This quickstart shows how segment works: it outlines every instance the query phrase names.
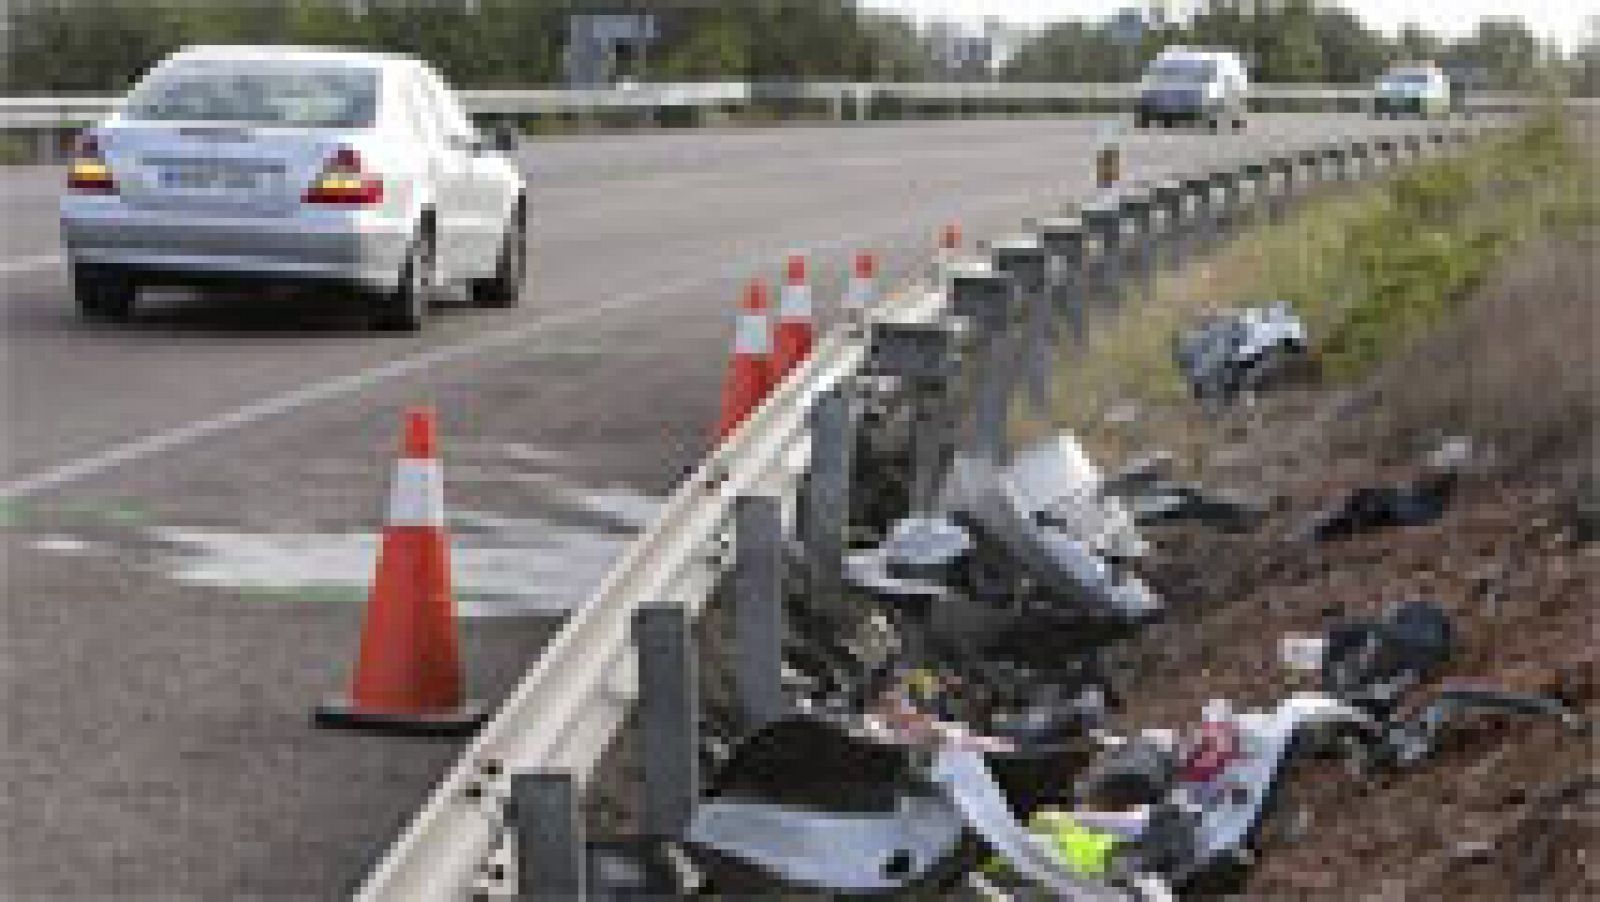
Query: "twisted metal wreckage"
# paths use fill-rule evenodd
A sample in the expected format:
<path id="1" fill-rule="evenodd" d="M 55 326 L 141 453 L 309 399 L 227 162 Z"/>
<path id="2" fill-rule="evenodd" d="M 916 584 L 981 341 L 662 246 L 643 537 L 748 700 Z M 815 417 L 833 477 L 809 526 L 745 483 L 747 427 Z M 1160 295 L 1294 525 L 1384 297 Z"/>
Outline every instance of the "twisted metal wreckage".
<path id="1" fill-rule="evenodd" d="M 967 354 L 951 354 L 961 328 L 886 326 L 874 337 L 875 353 L 853 400 L 862 413 L 854 447 L 851 530 L 868 541 L 832 574 L 802 547 L 794 547 L 786 584 L 790 713 L 758 727 L 708 760 L 715 773 L 708 796 L 697 804 L 681 843 L 700 891 L 896 895 L 948 890 L 980 874 L 1014 894 L 1077 899 L 1152 899 L 1240 878 L 1286 777 L 1305 756 L 1343 756 L 1367 771 L 1421 766 L 1455 717 L 1478 708 L 1558 718 L 1576 731 L 1585 726 L 1556 699 L 1486 689 L 1444 688 L 1415 715 L 1399 714 L 1400 695 L 1435 676 L 1452 654 L 1452 627 L 1442 608 L 1425 601 L 1395 605 L 1380 621 L 1337 624 L 1315 644 L 1320 691 L 1294 694 L 1265 710 L 1234 711 L 1226 700 L 1212 701 L 1193 728 L 1117 736 L 1103 729 L 1116 700 L 1101 659 L 1104 648 L 1162 614 L 1162 601 L 1135 573 L 1146 546 L 1124 501 L 1145 473 L 1104 479 L 1072 435 L 1056 435 L 1012 451 L 1005 440 L 1003 398 L 990 384 L 1018 377 L 995 352 L 1005 333 L 1000 327 L 964 336 Z M 973 269 L 954 275 L 953 305 L 959 315 L 988 274 Z"/>

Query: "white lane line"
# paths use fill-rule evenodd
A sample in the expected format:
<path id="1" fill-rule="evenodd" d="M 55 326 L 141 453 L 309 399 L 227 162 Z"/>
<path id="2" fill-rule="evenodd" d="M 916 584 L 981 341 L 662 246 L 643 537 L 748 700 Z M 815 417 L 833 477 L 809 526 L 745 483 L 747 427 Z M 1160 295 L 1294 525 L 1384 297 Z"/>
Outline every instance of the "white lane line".
<path id="1" fill-rule="evenodd" d="M 509 331 L 487 331 L 464 341 L 390 361 L 349 375 L 298 388 L 240 407 L 227 413 L 128 441 L 98 453 L 0 485 L 0 500 L 11 500 L 37 494 L 168 450 L 323 401 L 358 392 L 377 384 L 450 361 L 530 340 L 537 332 L 587 319 L 646 300 L 657 295 L 693 287 L 706 279 L 700 276 L 683 284 L 630 293 L 568 313 L 541 317 Z"/>
<path id="2" fill-rule="evenodd" d="M 49 255 L 22 258 L 0 262 L 0 274 L 7 274 L 24 272 L 43 269 L 53 268 L 64 262 L 61 254 Z"/>

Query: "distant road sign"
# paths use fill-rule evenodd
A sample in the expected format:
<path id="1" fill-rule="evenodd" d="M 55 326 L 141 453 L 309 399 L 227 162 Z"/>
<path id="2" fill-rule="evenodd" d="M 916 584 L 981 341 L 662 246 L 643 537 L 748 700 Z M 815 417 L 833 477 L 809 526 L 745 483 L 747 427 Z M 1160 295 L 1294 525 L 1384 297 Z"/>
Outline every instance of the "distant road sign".
<path id="1" fill-rule="evenodd" d="M 1144 13 L 1140 8 L 1128 7 L 1118 11 L 1111 20 L 1109 24 L 1110 35 L 1115 42 L 1124 45 L 1135 45 L 1141 43 L 1148 26 Z"/>

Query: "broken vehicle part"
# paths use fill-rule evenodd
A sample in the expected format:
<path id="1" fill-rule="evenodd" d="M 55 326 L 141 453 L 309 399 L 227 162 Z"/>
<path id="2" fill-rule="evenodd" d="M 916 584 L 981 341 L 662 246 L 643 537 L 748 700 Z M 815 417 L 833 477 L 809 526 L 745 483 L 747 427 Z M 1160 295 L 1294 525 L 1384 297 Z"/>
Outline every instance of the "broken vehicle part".
<path id="1" fill-rule="evenodd" d="M 1263 389 L 1281 370 L 1288 361 L 1307 352 L 1308 344 L 1305 326 L 1286 301 L 1209 316 L 1174 338 L 1173 359 L 1197 399 L 1228 401 L 1243 391 Z"/>
<path id="2" fill-rule="evenodd" d="M 801 715 L 773 722 L 744 740 L 711 782 L 710 797 L 696 807 L 685 845 L 715 893 L 823 892 L 842 895 L 890 893 L 951 886 L 976 861 L 964 841 L 965 826 L 957 811 L 914 768 L 911 749 L 869 739 L 837 723 Z"/>

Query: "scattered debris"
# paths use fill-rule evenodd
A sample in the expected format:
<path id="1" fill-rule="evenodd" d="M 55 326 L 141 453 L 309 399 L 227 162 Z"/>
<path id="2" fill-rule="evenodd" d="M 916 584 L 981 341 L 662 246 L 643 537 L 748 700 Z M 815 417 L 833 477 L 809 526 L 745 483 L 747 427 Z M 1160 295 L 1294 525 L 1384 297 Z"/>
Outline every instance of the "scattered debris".
<path id="1" fill-rule="evenodd" d="M 1306 327 L 1285 300 L 1264 305 L 1207 316 L 1193 327 L 1175 337 L 1172 357 L 1197 399 L 1224 402 L 1232 400 L 1243 392 L 1264 389 L 1290 362 L 1308 350 Z"/>
<path id="2" fill-rule="evenodd" d="M 1379 486 L 1363 486 L 1352 491 L 1340 502 L 1316 514 L 1304 534 L 1310 541 L 1327 541 L 1347 538 L 1362 533 L 1386 528 L 1422 525 L 1433 522 L 1443 514 L 1451 500 L 1459 483 L 1461 473 L 1471 456 L 1471 444 L 1463 439 L 1449 439 L 1438 447 L 1430 456 L 1422 474 L 1411 481 Z"/>
<path id="3" fill-rule="evenodd" d="M 1264 507 L 1234 492 L 1210 489 L 1196 482 L 1175 480 L 1168 474 L 1171 458 L 1160 454 L 1137 460 L 1120 471 L 1105 483 L 1102 493 L 1123 503 L 1137 525 L 1145 526 L 1182 521 L 1205 523 L 1227 532 L 1245 532 L 1254 528 L 1265 515 Z"/>

